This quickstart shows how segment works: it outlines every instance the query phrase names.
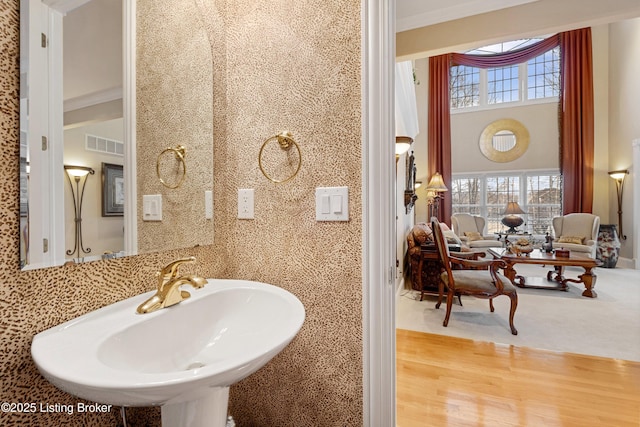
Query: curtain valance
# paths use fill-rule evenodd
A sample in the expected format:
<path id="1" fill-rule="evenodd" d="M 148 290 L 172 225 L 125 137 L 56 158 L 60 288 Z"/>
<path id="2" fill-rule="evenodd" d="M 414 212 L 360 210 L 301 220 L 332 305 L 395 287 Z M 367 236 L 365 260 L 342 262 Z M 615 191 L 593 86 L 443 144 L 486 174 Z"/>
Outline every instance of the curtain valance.
<path id="1" fill-rule="evenodd" d="M 451 65 L 462 65 L 483 68 L 490 68 L 514 65 L 525 62 L 538 56 L 543 54 L 549 50 L 559 46 L 560 38 L 558 34 L 556 34 L 529 46 L 516 50 L 508 52 L 489 55 L 478 55 L 455 53 L 451 53 Z"/>

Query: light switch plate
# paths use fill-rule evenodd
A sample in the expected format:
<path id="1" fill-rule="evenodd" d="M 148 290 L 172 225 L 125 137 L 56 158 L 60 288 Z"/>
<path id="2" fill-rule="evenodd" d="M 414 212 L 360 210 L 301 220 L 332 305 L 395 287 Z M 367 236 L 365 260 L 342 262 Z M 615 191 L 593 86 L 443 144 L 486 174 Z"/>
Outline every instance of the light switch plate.
<path id="1" fill-rule="evenodd" d="M 143 195 L 143 221 L 162 221 L 162 195 Z"/>
<path id="2" fill-rule="evenodd" d="M 349 221 L 348 187 L 316 187 L 316 221 Z"/>

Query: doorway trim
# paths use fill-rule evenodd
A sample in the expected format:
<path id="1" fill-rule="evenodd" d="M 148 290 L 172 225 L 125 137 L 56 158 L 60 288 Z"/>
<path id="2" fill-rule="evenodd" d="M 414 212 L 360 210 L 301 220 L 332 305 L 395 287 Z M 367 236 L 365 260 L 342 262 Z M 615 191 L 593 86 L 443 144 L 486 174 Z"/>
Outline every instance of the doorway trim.
<path id="1" fill-rule="evenodd" d="M 395 27 L 395 0 L 362 0 L 362 131 L 363 265 L 363 425 L 373 427 L 391 426 L 396 424 L 395 391 L 395 225 L 395 172 L 394 129 L 392 119 L 394 112 L 394 101 Z"/>

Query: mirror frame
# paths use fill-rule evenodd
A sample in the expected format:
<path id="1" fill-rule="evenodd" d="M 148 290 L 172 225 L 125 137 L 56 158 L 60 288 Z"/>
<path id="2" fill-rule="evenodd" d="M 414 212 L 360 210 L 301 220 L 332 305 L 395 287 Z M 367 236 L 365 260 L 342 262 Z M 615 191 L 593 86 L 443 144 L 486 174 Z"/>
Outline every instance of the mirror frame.
<path id="1" fill-rule="evenodd" d="M 530 140 L 529 130 L 520 122 L 514 119 L 500 119 L 491 123 L 482 131 L 479 142 L 479 146 L 480 150 L 485 157 L 491 161 L 503 163 L 513 161 L 522 156 L 528 148 Z M 505 151 L 496 150 L 493 145 L 493 138 L 498 132 L 507 130 L 513 133 L 516 140 L 515 145 L 512 149 Z"/>

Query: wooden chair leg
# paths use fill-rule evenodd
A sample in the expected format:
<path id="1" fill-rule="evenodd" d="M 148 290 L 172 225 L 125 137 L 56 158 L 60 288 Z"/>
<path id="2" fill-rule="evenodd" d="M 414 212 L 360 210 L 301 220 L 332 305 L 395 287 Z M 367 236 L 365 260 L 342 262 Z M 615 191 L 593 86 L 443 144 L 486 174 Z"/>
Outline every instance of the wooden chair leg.
<path id="1" fill-rule="evenodd" d="M 494 312 L 493 298 L 491 298 L 489 299 L 490 311 L 493 312 Z"/>
<path id="2" fill-rule="evenodd" d="M 437 309 L 439 309 L 440 305 L 441 305 L 444 294 L 444 283 L 441 278 L 441 280 L 439 282 L 439 289 L 438 300 L 435 307 Z"/>
<path id="3" fill-rule="evenodd" d="M 448 324 L 449 319 L 451 312 L 454 296 L 454 292 L 450 290 L 449 291 L 447 295 L 447 300 L 446 305 L 447 303 L 445 318 L 443 322 L 443 326 L 446 327 Z"/>
<path id="4" fill-rule="evenodd" d="M 514 326 L 513 321 L 518 302 L 517 297 L 517 293 L 511 293 L 509 295 L 511 302 L 509 318 L 509 322 L 512 334 L 517 336 L 518 332 Z"/>

